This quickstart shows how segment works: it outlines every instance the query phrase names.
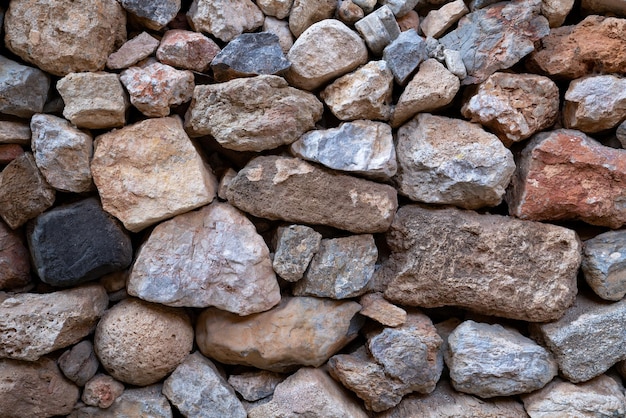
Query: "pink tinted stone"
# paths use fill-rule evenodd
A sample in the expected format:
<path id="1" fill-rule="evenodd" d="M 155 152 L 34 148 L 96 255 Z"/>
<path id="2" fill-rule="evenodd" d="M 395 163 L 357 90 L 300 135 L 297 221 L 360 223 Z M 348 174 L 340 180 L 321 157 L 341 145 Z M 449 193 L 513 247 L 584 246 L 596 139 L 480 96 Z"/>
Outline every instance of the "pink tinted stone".
<path id="1" fill-rule="evenodd" d="M 178 68 L 201 72 L 206 71 L 214 57 L 220 52 L 219 46 L 209 38 L 199 33 L 185 30 L 169 30 L 164 34 L 157 52 L 157 59 L 161 62 Z"/>

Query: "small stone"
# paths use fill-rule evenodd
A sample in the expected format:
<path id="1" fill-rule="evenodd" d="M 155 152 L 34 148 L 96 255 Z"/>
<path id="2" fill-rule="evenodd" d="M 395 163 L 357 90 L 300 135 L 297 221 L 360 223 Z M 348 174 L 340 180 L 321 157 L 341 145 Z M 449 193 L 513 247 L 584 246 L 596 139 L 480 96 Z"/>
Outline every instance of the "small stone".
<path id="1" fill-rule="evenodd" d="M 391 223 L 398 205 L 396 191 L 390 186 L 345 175 L 336 174 L 317 167 L 299 159 L 275 156 L 260 156 L 250 161 L 230 183 L 226 194 L 231 204 L 255 216 L 268 219 L 281 219 L 289 222 L 326 225 L 356 233 L 373 233 L 386 231 Z M 305 207 L 301 202 L 308 202 Z"/>
<path id="2" fill-rule="evenodd" d="M 130 95 L 130 102 L 147 117 L 161 117 L 168 116 L 170 112 L 170 107 L 190 101 L 195 87 L 193 73 L 188 70 L 178 70 L 170 66 L 156 62 L 142 67 L 132 67 L 122 72 L 119 78 Z"/>
<path id="3" fill-rule="evenodd" d="M 329 168 L 361 175 L 369 178 L 387 180 L 396 174 L 397 167 L 395 150 L 391 127 L 385 123 L 366 120 L 342 123 L 339 127 L 325 130 L 313 130 L 305 134 L 290 146 L 290 151 L 296 156 L 311 161 L 318 162 Z"/>
<path id="4" fill-rule="evenodd" d="M 293 36 L 289 28 L 288 22 L 286 21 L 271 17 L 267 16 L 265 19 L 262 29 L 263 31 L 275 34 L 279 39 L 279 43 L 284 54 L 287 55 L 292 46 L 293 46 L 294 40 Z"/>
<path id="5" fill-rule="evenodd" d="M 285 380 L 285 376 L 277 373 L 265 371 L 257 371 L 231 375 L 228 379 L 228 383 L 247 401 L 252 402 L 271 396 L 274 392 L 276 386 Z"/>
<path id="6" fill-rule="evenodd" d="M 576 278 L 581 258 L 581 245 L 574 231 L 553 225 L 519 220 L 497 215 L 484 215 L 452 208 L 429 208 L 416 205 L 406 205 L 399 210 L 386 237 L 391 254 L 376 273 L 388 284 L 384 298 L 401 305 L 425 307 L 460 306 L 479 313 L 535 322 L 553 321 L 561 317 L 574 300 L 577 291 Z"/>
<path id="7" fill-rule="evenodd" d="M 21 235 L 16 231 L 11 230 L 5 223 L 0 221 L 0 290 L 18 288 L 23 286 L 29 283 L 31 279 L 30 272 L 30 261 L 28 249 L 25 246 Z"/>
<path id="8" fill-rule="evenodd" d="M 228 186 L 230 182 L 237 174 L 237 172 L 231 168 L 228 168 L 221 178 L 219 182 L 218 189 L 217 193 L 219 198 L 223 200 L 227 200 L 226 195 L 226 191 Z"/>
<path id="9" fill-rule="evenodd" d="M 415 115 L 419 113 L 431 112 L 442 108 L 451 103 L 460 87 L 460 82 L 458 78 L 449 71 L 440 63 L 436 60 L 431 58 L 423 62 L 420 66 L 418 72 L 408 84 L 398 100 L 397 104 L 391 119 L 391 123 L 392 127 L 398 127 Z"/>
<path id="10" fill-rule="evenodd" d="M 177 14 L 181 7 L 181 0 L 152 0 L 148 2 L 144 0 L 120 0 L 121 3 L 125 10 L 135 17 L 140 24 L 151 30 L 159 31 L 169 23 Z"/>
<path id="11" fill-rule="evenodd" d="M 622 378 L 626 378 L 626 360 L 625 360 L 618 362 L 615 366 L 616 370 Z"/>
<path id="12" fill-rule="evenodd" d="M 0 144 L 10 144 L 29 145 L 31 141 L 31 134 L 29 122 L 23 122 L 18 120 L 14 120 L 0 120 Z"/>
<path id="13" fill-rule="evenodd" d="M 78 386 L 84 386 L 97 372 L 99 364 L 95 354 L 92 342 L 89 340 L 83 340 L 65 352 L 59 357 L 58 362 L 59 367 L 65 376 Z"/>
<path id="14" fill-rule="evenodd" d="M 30 117 L 35 113 L 41 113 L 47 98 L 50 85 L 50 79 L 44 72 L 38 69 L 23 65 L 2 56 L 0 56 L 0 112 L 7 114 L 26 118 Z"/>
<path id="15" fill-rule="evenodd" d="M 593 133 L 614 128 L 626 118 L 626 78 L 617 77 L 612 75 L 598 75 L 575 80 L 571 82 L 565 94 L 565 100 L 563 110 L 563 122 L 565 127 L 582 131 L 586 133 Z"/>
<path id="16" fill-rule="evenodd" d="M 497 206 L 502 200 L 515 168 L 515 163 L 512 154 L 496 136 L 485 131 L 479 125 L 456 119 L 422 113 L 400 128 L 397 135 L 398 173 L 395 178 L 400 193 L 416 201 L 439 204 L 450 204 L 469 209 L 476 209 L 487 206 Z"/>
<path id="17" fill-rule="evenodd" d="M 626 149 L 626 120 L 620 124 L 617 128 L 616 132 L 616 136 L 620 143 L 621 143 L 622 147 Z"/>
<path id="18" fill-rule="evenodd" d="M 241 77 L 249 77 L 263 74 L 270 75 L 282 75 L 289 69 L 290 64 L 285 57 L 279 43 L 278 36 L 267 32 L 240 34 L 226 45 L 222 51 L 213 59 L 211 66 L 216 81 L 222 82 Z"/>
<path id="19" fill-rule="evenodd" d="M 0 165 L 4 165 L 8 164 L 15 159 L 23 155 L 24 154 L 24 150 L 21 145 L 15 144 L 0 144 Z"/>
<path id="20" fill-rule="evenodd" d="M 257 0 L 257 5 L 266 16 L 270 16 L 279 19 L 283 19 L 288 16 L 291 10 L 292 6 L 294 0 Z"/>
<path id="21" fill-rule="evenodd" d="M 98 407 L 104 409 L 109 408 L 113 403 L 124 391 L 124 385 L 106 374 L 98 374 L 86 383 L 82 395 L 81 399 L 85 404 Z"/>
<path id="22" fill-rule="evenodd" d="M 137 232 L 150 225 L 209 203 L 214 199 L 217 187 L 217 181 L 186 134 L 178 117 L 149 119 L 97 137 L 95 143 L 95 151 L 91 166 L 92 174 L 100 196 L 104 210 L 121 220 L 128 231 Z"/>
<path id="23" fill-rule="evenodd" d="M 36 164 L 48 183 L 57 190 L 66 192 L 79 193 L 89 192 L 94 188 L 90 168 L 90 164 L 93 153 L 93 141 L 90 135 L 76 128 L 64 119 L 52 115 L 38 114 L 31 118 L 32 141 L 31 146 L 33 151 Z"/>
<path id="24" fill-rule="evenodd" d="M 378 1 L 374 0 L 352 0 L 356 5 L 363 9 L 364 13 L 368 14 L 372 12 Z"/>
<path id="25" fill-rule="evenodd" d="M 356 337 L 360 326 L 360 321 L 353 316 L 360 310 L 360 304 L 348 301 L 337 301 L 307 297 L 283 297 L 280 304 L 271 310 L 254 315 L 243 317 L 213 308 L 205 309 L 198 319 L 196 327 L 196 341 L 202 353 L 206 356 L 226 364 L 237 364 L 251 366 L 270 371 L 281 372 L 291 370 L 300 365 L 319 367 L 330 357 Z"/>
<path id="26" fill-rule="evenodd" d="M 280 226 L 276 232 L 276 249 L 273 260 L 273 267 L 277 274 L 286 281 L 293 282 L 300 280 L 303 276 L 314 254 L 318 251 L 322 235 L 311 228 L 303 225 Z"/>
<path id="27" fill-rule="evenodd" d="M 459 51 L 448 49 L 444 49 L 444 59 L 446 67 L 451 73 L 455 75 L 462 81 L 467 75 L 466 68 L 461 55 Z"/>
<path id="28" fill-rule="evenodd" d="M 264 18 L 263 14 L 259 8 L 250 0 L 194 0 L 187 14 L 188 19 L 191 26 L 194 31 L 208 33 L 225 42 L 229 42 L 238 35 L 244 32 L 251 32 L 262 26 Z"/>
<path id="29" fill-rule="evenodd" d="M 107 418 L 111 417 L 130 418 L 140 417 L 153 418 L 172 418 L 173 415 L 171 407 L 166 397 L 161 393 L 162 389 L 162 385 L 158 384 L 142 388 L 132 389 L 126 389 L 114 402 L 108 409 L 101 409 L 97 407 L 87 406 L 77 407 L 68 418 Z"/>
<path id="30" fill-rule="evenodd" d="M 59 80 L 56 86 L 65 104 L 62 115 L 80 128 L 97 129 L 104 129 L 124 126 L 126 119 L 126 111 L 129 105 L 128 98 L 118 75 L 109 73 L 89 73 L 72 73 Z"/>
<path id="31" fill-rule="evenodd" d="M 340 0 L 339 5 L 337 11 L 338 16 L 341 21 L 347 24 L 353 24 L 364 17 L 364 13 L 362 9 L 358 6 L 351 0 Z"/>
<path id="32" fill-rule="evenodd" d="M 379 55 L 383 52 L 384 48 L 388 45 L 400 35 L 400 29 L 392 11 L 388 6 L 385 5 L 369 14 L 362 19 L 355 23 L 355 27 L 364 39 L 368 47 L 372 53 Z"/>
<path id="33" fill-rule="evenodd" d="M 212 60 L 220 51 L 219 46 L 211 39 L 199 33 L 190 31 L 177 29 L 166 31 L 156 52 L 156 57 L 161 63 L 172 66 L 177 68 L 199 72 L 204 72 L 208 69 Z"/>
<path id="34" fill-rule="evenodd" d="M 296 41 L 288 53 L 287 58 L 292 64 L 286 78 L 295 87 L 307 90 L 315 90 L 331 80 L 347 73 L 368 62 L 368 53 L 364 42 L 359 35 L 338 20 L 327 19 L 311 25 Z M 324 42 L 319 41 L 324 38 Z"/>
<path id="35" fill-rule="evenodd" d="M 541 14 L 546 17 L 549 23 L 550 28 L 556 28 L 561 26 L 572 9 L 574 5 L 575 0 L 542 0 L 541 9 Z M 590 0 L 584 0 L 583 5 L 586 1 Z"/>
<path id="36" fill-rule="evenodd" d="M 107 311 L 98 324 L 94 339 L 95 351 L 102 365 L 111 376 L 122 382 L 138 386 L 146 386 L 161 380 L 176 368 L 192 350 L 194 334 L 190 319 L 184 311 L 145 302 L 131 297 L 120 302 Z"/>
<path id="37" fill-rule="evenodd" d="M 438 38 L 442 35 L 462 17 L 470 12 L 463 0 L 456 0 L 445 4 L 439 9 L 430 11 L 426 17 L 421 21 L 421 31 L 428 37 Z"/>
<path id="38" fill-rule="evenodd" d="M 380 0 L 379 2 L 381 5 L 389 7 L 393 13 L 397 17 L 401 17 L 405 15 L 415 8 L 418 4 L 420 0 Z"/>
<path id="39" fill-rule="evenodd" d="M 587 282 L 596 294 L 605 300 L 617 301 L 621 300 L 626 294 L 626 250 L 626 231 L 610 231 L 599 235 L 584 242 L 583 251 L 582 269 Z"/>
<path id="40" fill-rule="evenodd" d="M 420 18 L 418 14 L 415 10 L 411 10 L 404 15 L 396 19 L 401 31 L 403 32 L 411 30 L 418 31 L 420 22 Z"/>
<path id="41" fill-rule="evenodd" d="M 619 16 L 626 17 L 626 5 L 623 0 L 582 0 L 581 5 L 581 9 L 585 12 L 591 14 L 600 14 L 615 15 Z"/>
<path id="42" fill-rule="evenodd" d="M 294 0 L 289 17 L 289 27 L 294 36 L 297 38 L 308 28 L 314 24 L 323 20 L 332 18 L 335 12 L 337 5 L 337 0 Z"/>
<path id="43" fill-rule="evenodd" d="M 0 197 L 0 216 L 12 229 L 16 229 L 31 219 L 37 216 L 53 205 L 55 198 L 55 191 L 47 182 L 36 166 L 35 159 L 31 153 L 26 152 L 6 166 L 0 174 Z"/>
<path id="44" fill-rule="evenodd" d="M 105 290 L 99 285 L 90 285 L 69 290 L 43 294 L 23 293 L 14 295 L 0 302 L 0 357 L 31 361 L 35 361 L 44 355 L 76 343 L 89 334 L 93 329 L 107 307 L 108 301 Z"/>
<path id="45" fill-rule="evenodd" d="M 437 39 L 431 37 L 427 37 L 425 43 L 426 41 L 426 50 L 429 58 L 433 58 L 441 63 L 445 62 L 445 57 L 444 53 L 445 49 L 444 45 L 440 44 Z"/>
<path id="46" fill-rule="evenodd" d="M 626 168 L 625 151 L 604 146 L 579 131 L 561 129 L 536 134 L 520 154 L 518 167 L 506 196 L 510 214 L 523 219 L 538 220 L 581 220 L 590 224 L 618 228 L 626 222 L 626 189 L 622 186 L 626 180 Z"/>
<path id="47" fill-rule="evenodd" d="M 425 40 L 419 36 L 415 30 L 408 30 L 403 32 L 390 44 L 385 47 L 383 51 L 383 58 L 392 72 L 397 83 L 401 85 L 405 85 L 409 78 L 424 60 L 428 59 Z"/>
<path id="48" fill-rule="evenodd" d="M 362 315 L 372 319 L 385 326 L 392 327 L 396 327 L 405 323 L 407 318 L 407 312 L 403 309 L 385 300 L 382 293 L 370 293 L 362 296 L 358 302 L 363 306 L 359 313 Z"/>
<path id="49" fill-rule="evenodd" d="M 124 69 L 129 67 L 148 57 L 154 53 L 159 45 L 159 40 L 158 40 L 146 32 L 142 32 L 137 36 L 126 42 L 115 52 L 109 55 L 106 65 L 108 69 Z M 170 32 L 169 30 L 165 36 Z"/>

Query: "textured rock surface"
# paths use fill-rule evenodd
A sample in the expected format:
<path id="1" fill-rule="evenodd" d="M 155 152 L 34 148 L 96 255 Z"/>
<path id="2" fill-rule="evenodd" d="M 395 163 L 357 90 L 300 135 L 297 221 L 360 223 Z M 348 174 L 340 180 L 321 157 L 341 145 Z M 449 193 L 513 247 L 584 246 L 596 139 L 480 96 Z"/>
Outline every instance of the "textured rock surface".
<path id="1" fill-rule="evenodd" d="M 384 5 L 355 23 L 355 27 L 364 39 L 370 51 L 374 54 L 379 55 L 383 52 L 384 48 L 400 35 L 400 29 L 391 9 L 388 6 Z"/>
<path id="2" fill-rule="evenodd" d="M 154 385 L 143 388 L 133 389 L 126 389 L 115 401 L 112 406 L 104 410 L 100 408 L 88 406 L 79 407 L 68 417 L 72 418 L 107 418 L 113 416 L 121 418 L 134 418 L 138 416 L 154 418 L 173 418 L 172 409 L 166 397 L 161 393 L 162 385 Z"/>
<path id="3" fill-rule="evenodd" d="M 42 111 L 47 97 L 50 84 L 49 77 L 42 71 L 36 68 L 25 66 L 1 56 L 0 57 L 0 112 L 26 118 L 31 117 L 34 113 L 38 113 Z"/>
<path id="4" fill-rule="evenodd" d="M 311 165 L 299 159 L 274 156 L 256 158 L 247 164 L 229 184 L 226 194 L 231 204 L 255 216 L 271 219 L 280 219 L 292 222 L 327 225 L 357 233 L 372 233 L 385 231 L 391 223 L 397 207 L 397 195 L 392 187 L 353 177 L 331 173 Z M 306 200 L 307 205 L 301 205 Z"/>
<path id="5" fill-rule="evenodd" d="M 276 273 L 286 281 L 293 282 L 300 280 L 303 276 L 312 258 L 319 248 L 322 235 L 311 228 L 303 225 L 290 225 L 277 228 L 276 235 L 276 247 L 273 259 L 273 267 Z"/>
<path id="6" fill-rule="evenodd" d="M 25 145 L 30 144 L 31 138 L 31 133 L 29 123 L 16 120 L 0 120 L 0 144 L 16 144 Z"/>
<path id="7" fill-rule="evenodd" d="M 4 165 L 8 164 L 15 159 L 24 154 L 24 150 L 21 145 L 15 144 L 0 144 L 0 165 Z"/>
<path id="8" fill-rule="evenodd" d="M 142 0 L 121 0 L 121 3 L 125 10 L 133 15 L 137 21 L 149 29 L 157 31 L 161 29 L 169 23 L 174 18 L 181 8 L 181 0 L 151 0 L 149 3 Z"/>
<path id="9" fill-rule="evenodd" d="M 266 16 L 262 29 L 263 31 L 275 34 L 279 39 L 279 43 L 284 54 L 286 55 L 289 51 L 293 45 L 294 39 L 292 33 L 290 32 L 288 22 L 281 20 L 268 16 Z"/>
<path id="10" fill-rule="evenodd" d="M 275 387 L 285 379 L 284 375 L 272 372 L 264 371 L 255 371 L 253 372 L 247 372 L 239 374 L 233 374 L 228 378 L 228 382 L 246 401 L 253 402 L 270 396 L 274 393 Z"/>
<path id="11" fill-rule="evenodd" d="M 385 326 L 394 327 L 401 325 L 406 322 L 407 316 L 407 312 L 403 309 L 392 304 L 385 300 L 382 293 L 377 292 L 363 295 L 358 302 L 363 306 L 359 314 L 370 318 Z"/>
<path id="12" fill-rule="evenodd" d="M 622 148 L 626 148 L 625 143 L 626 145 L 626 119 L 625 121 L 621 123 L 618 127 L 616 131 L 616 136 L 618 140 L 621 144 Z"/>
<path id="13" fill-rule="evenodd" d="M 428 37 L 438 38 L 442 35 L 462 17 L 470 11 L 462 0 L 456 0 L 449 3 L 444 4 L 441 8 L 431 11 L 422 21 L 420 26 L 424 34 Z"/>
<path id="14" fill-rule="evenodd" d="M 409 78 L 424 60 L 428 59 L 426 48 L 426 42 L 417 33 L 415 29 L 411 29 L 403 32 L 391 43 L 384 48 L 383 53 L 383 59 L 393 74 L 396 82 L 401 85 L 405 85 Z"/>
<path id="15" fill-rule="evenodd" d="M 194 0 L 187 14 L 189 22 L 195 31 L 208 33 L 223 41 L 228 42 L 241 33 L 253 31 L 258 28 L 263 24 L 264 16 L 260 9 L 250 0 Z"/>
<path id="16" fill-rule="evenodd" d="M 108 56 L 106 66 L 110 69 L 122 69 L 127 68 L 150 56 L 156 51 L 159 46 L 159 40 L 158 40 L 146 32 L 143 32 L 125 43 L 116 51 Z"/>
<path id="17" fill-rule="evenodd" d="M 22 238 L 21 234 L 10 229 L 5 223 L 0 221 L 0 290 L 6 289 L 17 288 L 26 285 L 30 280 L 30 268 L 29 253 Z"/>
<path id="18" fill-rule="evenodd" d="M 584 242 L 582 264 L 582 270 L 587 282 L 597 295 L 604 299 L 618 301 L 626 295 L 626 233 L 623 231 L 610 231 L 599 235 Z"/>
<path id="19" fill-rule="evenodd" d="M 449 208 L 431 209 L 416 204 L 400 208 L 386 238 L 392 253 L 379 272 L 389 284 L 384 296 L 389 300 L 404 305 L 430 307 L 456 305 L 481 313 L 535 322 L 557 320 L 573 302 L 576 294 L 576 276 L 580 262 L 581 245 L 573 231 L 553 225 L 522 221 L 496 215 L 481 215 L 474 212 Z"/>
<path id="20" fill-rule="evenodd" d="M 78 386 L 84 386 L 96 373 L 99 367 L 99 363 L 96 357 L 92 342 L 88 340 L 83 340 L 65 352 L 59 357 L 58 362 L 59 367 L 65 376 L 67 378 L 73 382 Z"/>
<path id="21" fill-rule="evenodd" d="M 572 9 L 574 5 L 574 0 L 542 0 L 541 7 L 541 14 L 548 20 L 550 28 L 555 28 L 561 26 Z"/>
<path id="22" fill-rule="evenodd" d="M 289 28 L 293 35 L 297 38 L 308 28 L 315 23 L 332 17 L 337 6 L 337 1 L 333 0 L 293 0 L 289 16 Z"/>
<path id="23" fill-rule="evenodd" d="M 379 2 L 380 4 L 388 6 L 396 17 L 401 17 L 405 15 L 415 8 L 419 2 L 418 0 L 380 0 Z"/>
<path id="24" fill-rule="evenodd" d="M 124 391 L 124 385 L 106 374 L 98 374 L 86 383 L 82 393 L 81 400 L 87 405 L 96 406 L 103 409 L 109 408 L 113 403 Z"/>
<path id="25" fill-rule="evenodd" d="M 199 33 L 185 30 L 167 30 L 162 38 L 156 53 L 157 59 L 164 64 L 178 68 L 202 72 L 206 71 L 214 57 L 220 52 L 219 46 L 211 39 Z"/>
<path id="26" fill-rule="evenodd" d="M 270 16 L 274 17 L 278 19 L 283 19 L 288 16 L 291 10 L 294 0 L 257 0 L 257 4 L 258 6 L 266 16 Z"/>

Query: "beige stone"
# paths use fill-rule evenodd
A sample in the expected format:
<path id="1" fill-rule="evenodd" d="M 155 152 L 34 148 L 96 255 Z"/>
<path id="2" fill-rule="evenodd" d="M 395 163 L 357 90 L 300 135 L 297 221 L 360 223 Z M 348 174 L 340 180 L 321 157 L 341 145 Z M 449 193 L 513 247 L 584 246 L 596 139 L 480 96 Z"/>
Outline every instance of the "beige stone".
<path id="1" fill-rule="evenodd" d="M 456 0 L 445 4 L 439 9 L 430 11 L 426 17 L 421 21 L 421 29 L 425 36 L 430 37 L 437 38 L 442 35 L 463 16 L 470 12 L 463 0 Z"/>
<path id="2" fill-rule="evenodd" d="M 541 12 L 543 16 L 547 18 L 550 28 L 554 28 L 559 27 L 563 24 L 567 16 L 573 8 L 575 1 L 573 0 L 542 0 L 541 7 Z"/>
<path id="3" fill-rule="evenodd" d="M 284 54 L 287 55 L 292 46 L 294 42 L 294 38 L 289 28 L 289 25 L 287 21 L 278 19 L 270 16 L 267 16 L 262 27 L 263 31 L 275 34 L 279 39 L 279 43 Z"/>
<path id="4" fill-rule="evenodd" d="M 396 327 L 406 322 L 407 312 L 403 309 L 387 301 L 379 291 L 375 293 L 370 293 L 362 296 L 358 302 L 363 306 L 359 313 L 362 315 L 370 318 L 385 326 L 392 327 Z"/>
<path id="5" fill-rule="evenodd" d="M 297 38 L 309 27 L 315 23 L 323 20 L 332 18 L 337 6 L 337 0 L 294 0 L 289 15 L 289 27 L 294 36 Z"/>
<path id="6" fill-rule="evenodd" d="M 274 17 L 278 19 L 283 19 L 288 16 L 291 10 L 294 0 L 257 0 L 257 5 L 262 11 L 266 16 L 270 16 Z"/>
<path id="7" fill-rule="evenodd" d="M 31 133 L 29 123 L 26 121 L 22 121 L 18 119 L 6 119 L 5 121 L 6 116 L 0 119 L 0 144 L 13 144 L 26 145 L 30 143 L 31 139 Z"/>
<path id="8" fill-rule="evenodd" d="M 222 41 L 227 42 L 244 32 L 250 32 L 262 26 L 264 18 L 263 14 L 259 8 L 250 0 L 194 0 L 187 14 L 188 19 L 191 26 L 195 31 L 209 33 Z"/>

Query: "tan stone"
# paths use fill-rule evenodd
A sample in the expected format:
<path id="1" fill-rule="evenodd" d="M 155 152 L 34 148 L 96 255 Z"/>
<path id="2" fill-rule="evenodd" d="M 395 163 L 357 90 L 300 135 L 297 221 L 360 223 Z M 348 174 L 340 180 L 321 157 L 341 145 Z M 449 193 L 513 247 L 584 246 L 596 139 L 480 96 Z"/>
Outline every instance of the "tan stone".
<path id="1" fill-rule="evenodd" d="M 371 293 L 362 296 L 358 302 L 363 306 L 359 313 L 362 315 L 370 318 L 385 326 L 392 327 L 396 327 L 406 322 L 407 313 L 404 309 L 392 304 L 385 299 L 381 293 Z"/>
<path id="2" fill-rule="evenodd" d="M 177 68 L 185 69 L 200 72 L 206 71 L 209 67 L 212 60 L 221 50 L 217 44 L 209 38 L 199 33 L 185 30 L 170 30 L 166 31 L 156 52 L 157 59 L 164 64 L 170 65 Z"/>
<path id="3" fill-rule="evenodd" d="M 194 0 L 187 14 L 188 19 L 191 26 L 195 31 L 209 33 L 222 41 L 227 42 L 244 32 L 250 32 L 262 26 L 264 18 L 263 14 L 259 8 L 250 0 Z"/>
<path id="4" fill-rule="evenodd" d="M 406 14 L 401 17 L 397 18 L 397 22 L 402 32 L 412 29 L 416 31 L 419 29 L 420 22 L 420 18 L 418 14 L 415 10 L 411 10 Z"/>
<path id="5" fill-rule="evenodd" d="M 421 29 L 425 36 L 430 37 L 437 38 L 442 35 L 463 16 L 470 11 L 462 0 L 456 0 L 445 4 L 439 9 L 430 11 L 426 17 L 421 21 Z"/>
<path id="6" fill-rule="evenodd" d="M 279 43 L 284 54 L 287 55 L 292 46 L 294 42 L 294 38 L 289 28 L 288 22 L 284 20 L 280 20 L 273 17 L 267 16 L 262 27 L 263 31 L 275 34 L 279 39 Z"/>
<path id="7" fill-rule="evenodd" d="M 550 28 L 554 28 L 559 27 L 563 24 L 567 16 L 570 12 L 574 6 L 575 0 L 542 0 L 541 7 L 541 11 L 542 15 L 546 17 L 549 23 Z"/>
<path id="8" fill-rule="evenodd" d="M 30 144 L 31 138 L 31 133 L 29 123 L 26 121 L 22 121 L 18 119 L 9 119 L 3 120 L 6 116 L 0 120 L 0 144 L 14 144 L 25 145 Z"/>
<path id="9" fill-rule="evenodd" d="M 5 165 L 10 163 L 10 162 L 24 154 L 24 150 L 21 145 L 15 144 L 0 144 L 0 165 Z"/>
<path id="10" fill-rule="evenodd" d="M 337 6 L 337 0 L 294 0 L 289 15 L 289 27 L 294 36 L 297 38 L 309 27 L 314 24 L 325 19 L 330 19 L 333 15 Z"/>
<path id="11" fill-rule="evenodd" d="M 156 51 L 160 41 L 158 40 L 146 32 L 143 32 L 134 38 L 126 42 L 115 52 L 109 55 L 106 65 L 108 69 L 120 69 L 127 68 L 148 57 Z"/>
<path id="12" fill-rule="evenodd" d="M 278 19 L 283 19 L 288 16 L 291 10 L 294 0 L 258 0 L 256 2 L 258 6 L 266 16 L 272 16 Z"/>
<path id="13" fill-rule="evenodd" d="M 599 14 L 614 15 L 624 17 L 626 17 L 626 1 L 622 0 L 582 0 L 581 4 L 581 8 L 584 12 L 594 14 Z"/>

